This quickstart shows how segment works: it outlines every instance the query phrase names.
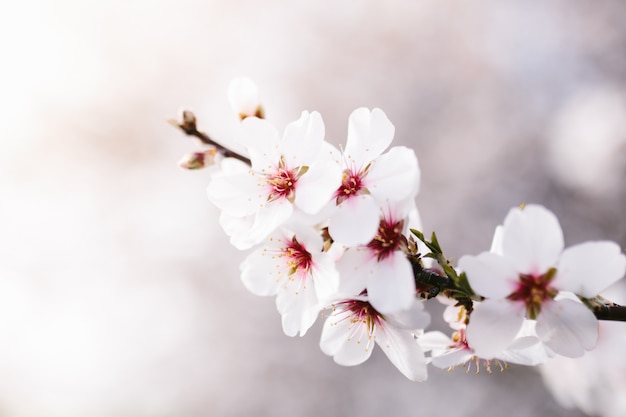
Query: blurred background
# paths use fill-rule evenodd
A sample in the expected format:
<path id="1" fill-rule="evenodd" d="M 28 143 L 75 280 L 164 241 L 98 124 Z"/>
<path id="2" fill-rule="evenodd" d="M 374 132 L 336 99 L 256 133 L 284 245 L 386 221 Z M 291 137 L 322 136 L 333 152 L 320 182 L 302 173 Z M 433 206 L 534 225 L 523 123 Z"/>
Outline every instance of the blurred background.
<path id="1" fill-rule="evenodd" d="M 257 82 L 268 119 L 281 128 L 308 109 L 322 112 L 330 142 L 343 143 L 351 110 L 361 106 L 382 108 L 396 127 L 396 142 L 416 149 L 423 173 L 418 202 L 427 234 L 434 229 L 450 258 L 488 250 L 494 228 L 512 207 L 524 202 L 543 204 L 560 216 L 567 245 L 595 239 L 611 239 L 626 247 L 626 3 L 618 0 L 475 1 L 339 1 L 111 0 L 103 2 L 73 0 L 0 2 L 0 394 L 0 416 L 147 416 L 410 416 L 426 414 L 464 416 L 626 416 L 626 323 L 601 331 L 601 349 L 579 361 L 558 361 L 543 370 L 515 366 L 501 374 L 466 375 L 462 369 L 449 373 L 432 368 L 428 383 L 409 383 L 378 350 L 366 364 L 355 368 L 341 368 L 318 349 L 320 322 L 303 338 L 284 337 L 273 299 L 251 296 L 239 281 L 238 266 L 246 254 L 230 247 L 206 198 L 207 172 L 185 172 L 175 164 L 183 154 L 197 149 L 194 142 L 166 123 L 182 107 L 195 111 L 201 129 L 226 142 L 238 123 L 227 103 L 227 85 L 233 77 L 250 76 Z M 626 303 L 625 291 L 615 288 L 612 297 Z"/>

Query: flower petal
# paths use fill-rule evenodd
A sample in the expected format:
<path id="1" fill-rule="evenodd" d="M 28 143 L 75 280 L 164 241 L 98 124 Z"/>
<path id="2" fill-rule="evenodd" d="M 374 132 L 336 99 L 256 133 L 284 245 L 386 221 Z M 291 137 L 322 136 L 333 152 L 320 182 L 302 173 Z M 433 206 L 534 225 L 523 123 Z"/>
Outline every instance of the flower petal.
<path id="1" fill-rule="evenodd" d="M 382 349 L 390 361 L 395 365 L 397 369 L 411 381 L 425 381 L 427 378 L 427 366 L 425 357 L 421 348 L 415 339 L 412 333 L 396 329 L 392 326 L 379 326 L 375 335 L 376 342 Z"/>
<path id="2" fill-rule="evenodd" d="M 513 341 L 524 321 L 524 306 L 515 304 L 505 300 L 487 299 L 475 307 L 470 316 L 470 321 L 467 327 L 466 335 L 468 343 L 474 350 L 477 356 L 484 359 L 491 359 L 502 353 Z"/>
<path id="3" fill-rule="evenodd" d="M 589 298 L 594 297 L 624 276 L 626 269 L 626 257 L 616 243 L 607 241 L 588 242 L 567 248 L 561 256 L 553 284 L 556 288 L 567 291 Z"/>
<path id="4" fill-rule="evenodd" d="M 429 331 L 420 336 L 417 340 L 418 343 L 426 353 L 431 350 L 440 350 L 446 349 L 453 344 L 453 342 L 450 337 L 449 337 L 440 331 Z"/>
<path id="5" fill-rule="evenodd" d="M 344 156 L 351 165 L 356 165 L 358 169 L 362 168 L 381 154 L 391 144 L 395 131 L 395 129 L 383 111 L 377 108 L 371 111 L 366 108 L 360 108 L 353 111 L 349 119 L 348 133 L 346 145 L 344 151 Z"/>
<path id="6" fill-rule="evenodd" d="M 367 244 L 374 238 L 377 232 L 380 221 L 380 210 L 378 205 L 370 195 L 361 195 L 347 199 L 340 204 L 330 218 L 329 227 L 329 233 L 336 242 L 349 247 Z"/>
<path id="7" fill-rule="evenodd" d="M 382 314 L 388 314 L 406 310 L 412 307 L 416 296 L 416 288 L 411 264 L 401 251 L 396 251 L 385 259 L 377 263 L 375 259 L 370 262 L 371 267 L 371 271 L 368 277 L 367 288 L 369 299 L 371 304 L 376 310 Z"/>
<path id="8" fill-rule="evenodd" d="M 507 259 L 499 255 L 489 252 L 484 252 L 476 256 L 462 256 L 458 263 L 458 268 L 466 273 L 469 282 L 473 290 L 478 294 L 488 298 L 505 298 L 514 291 L 519 278 L 519 274 Z"/>
<path id="9" fill-rule="evenodd" d="M 281 153 L 285 158 L 288 166 L 295 166 L 308 165 L 317 158 L 322 148 L 322 143 L 324 138 L 325 130 L 321 115 L 317 112 L 310 113 L 305 110 L 297 121 L 292 122 L 286 126 L 280 147 Z"/>
<path id="10" fill-rule="evenodd" d="M 543 274 L 550 268 L 555 266 L 564 247 L 562 230 L 557 218 L 553 213 L 542 206 L 536 205 L 527 205 L 523 209 L 515 208 L 511 210 L 504 221 L 502 241 L 502 254 L 510 260 L 519 272 L 527 274 Z"/>
<path id="11" fill-rule="evenodd" d="M 390 313 L 385 316 L 387 322 L 399 329 L 412 330 L 425 329 L 430 323 L 430 314 L 424 310 L 424 302 L 414 297 L 411 307 L 409 309 L 400 311 L 395 313 Z"/>
<path id="12" fill-rule="evenodd" d="M 399 201 L 409 197 L 413 197 L 418 193 L 420 178 L 420 171 L 417 159 L 413 150 L 403 146 L 392 147 L 387 153 L 380 156 L 374 160 L 364 180 L 364 185 L 379 202 L 390 201 Z"/>
<path id="13" fill-rule="evenodd" d="M 531 366 L 535 366 L 546 362 L 548 358 L 545 348 L 539 339 L 533 336 L 525 336 L 516 339 L 505 351 L 498 355 L 497 359 L 501 359 L 509 363 Z"/>
<path id="14" fill-rule="evenodd" d="M 444 351 L 437 354 L 433 353 L 432 359 L 431 363 L 435 366 L 441 369 L 447 369 L 464 364 L 471 360 L 474 356 L 474 352 L 467 348 L 457 348 Z"/>
<path id="15" fill-rule="evenodd" d="M 251 161 L 252 169 L 257 172 L 263 172 L 267 169 L 276 165 L 280 158 L 279 146 L 280 136 L 278 130 L 266 120 L 253 117 L 248 117 L 241 122 L 241 126 L 240 133 L 237 139 L 247 150 Z"/>
<path id="16" fill-rule="evenodd" d="M 341 183 L 342 173 L 340 167 L 333 161 L 329 159 L 324 159 L 316 162 L 311 165 L 308 170 L 297 182 L 294 202 L 296 206 L 306 213 L 311 214 L 316 214 L 332 199 L 335 192 Z"/>
<path id="17" fill-rule="evenodd" d="M 370 356 L 375 345 L 373 340 L 371 339 L 366 325 L 359 320 L 351 321 L 348 312 L 344 312 L 331 315 L 325 322 L 322 331 L 320 342 L 320 348 L 326 354 L 333 357 L 336 363 L 346 366 L 352 366 L 360 364 L 366 361 Z"/>
<path id="18" fill-rule="evenodd" d="M 285 280 L 283 285 L 278 292 L 276 299 L 276 306 L 282 318 L 282 326 L 285 334 L 292 337 L 298 334 L 303 337 L 306 332 L 314 323 L 319 315 L 321 309 L 318 302 L 314 283 L 303 281 L 298 284 L 299 279 L 297 277 L 295 281 Z"/>
<path id="19" fill-rule="evenodd" d="M 287 271 L 285 266 L 281 265 L 282 260 L 276 258 L 268 248 L 264 247 L 254 251 L 244 260 L 240 266 L 242 282 L 247 289 L 255 295 L 268 296 L 277 294 L 280 281 L 286 278 Z"/>
<path id="20" fill-rule="evenodd" d="M 557 301 L 546 301 L 542 306 L 541 312 L 537 319 L 536 331 L 542 342 L 556 353 L 568 357 L 573 358 L 582 356 L 585 350 L 590 350 L 596 345 L 598 334 L 598 322 L 594 315 L 586 306 L 579 302 L 568 299 L 561 299 Z"/>

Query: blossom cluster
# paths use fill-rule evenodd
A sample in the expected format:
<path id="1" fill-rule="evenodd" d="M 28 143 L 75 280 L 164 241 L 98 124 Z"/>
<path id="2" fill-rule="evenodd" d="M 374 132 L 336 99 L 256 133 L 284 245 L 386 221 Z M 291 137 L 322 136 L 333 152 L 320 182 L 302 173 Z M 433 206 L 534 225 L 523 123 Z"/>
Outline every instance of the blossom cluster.
<path id="1" fill-rule="evenodd" d="M 350 366 L 365 362 L 377 344 L 396 367 L 411 381 L 425 381 L 428 364 L 448 370 L 460 366 L 504 369 L 510 363 L 537 365 L 556 355 L 576 358 L 595 346 L 599 323 L 593 312 L 599 293 L 624 276 L 626 269 L 626 257 L 616 242 L 589 242 L 564 249 L 563 234 L 556 215 L 540 205 L 528 205 L 512 209 L 495 233 L 491 249 L 478 255 L 461 257 L 455 269 L 445 257 L 434 234 L 430 241 L 423 237 L 420 217 L 415 202 L 420 182 L 420 168 L 414 151 L 404 146 L 392 146 L 395 128 L 381 109 L 357 108 L 349 117 L 345 145 L 336 147 L 326 140 L 324 123 L 319 112 L 305 112 L 281 131 L 265 119 L 255 85 L 248 78 L 233 81 L 228 96 L 241 121 L 234 143 L 239 155 L 207 139 L 212 148 L 201 155 L 210 155 L 214 164 L 208 189 L 208 198 L 220 211 L 220 224 L 235 248 L 250 251 L 240 267 L 243 285 L 254 294 L 274 297 L 286 336 L 304 335 L 321 316 L 324 320 L 320 343 L 321 350 L 339 364 Z M 434 297 L 447 305 L 444 317 L 450 328 L 450 335 L 437 331 L 425 331 L 431 320 L 423 304 Z M 195 129 L 195 119 L 187 115 L 185 131 Z M 205 164 L 197 158 L 185 167 L 197 168 Z"/>

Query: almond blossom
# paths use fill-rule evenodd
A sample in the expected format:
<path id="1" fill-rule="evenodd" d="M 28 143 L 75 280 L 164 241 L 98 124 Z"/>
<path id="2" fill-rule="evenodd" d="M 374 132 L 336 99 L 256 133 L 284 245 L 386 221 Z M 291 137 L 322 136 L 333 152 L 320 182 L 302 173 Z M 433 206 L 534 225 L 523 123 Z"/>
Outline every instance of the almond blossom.
<path id="1" fill-rule="evenodd" d="M 491 364 L 493 363 L 503 370 L 511 363 L 526 365 L 536 365 L 546 362 L 547 354 L 539 339 L 534 334 L 534 325 L 532 321 L 526 320 L 520 331 L 514 340 L 506 349 L 491 360 L 478 357 L 474 349 L 467 341 L 466 332 L 468 316 L 466 308 L 462 305 L 451 304 L 449 299 L 438 298 L 441 302 L 449 304 L 444 313 L 444 318 L 450 327 L 455 330 L 451 337 L 439 331 L 428 331 L 418 338 L 418 342 L 425 352 L 431 352 L 428 362 L 441 369 L 452 370 L 459 366 L 467 367 L 465 372 L 469 373 L 473 363 L 478 374 L 481 364 L 491 374 Z"/>
<path id="2" fill-rule="evenodd" d="M 414 334 L 428 325 L 431 317 L 423 309 L 423 302 L 414 299 L 412 306 L 408 310 L 394 314 L 383 315 L 379 312 L 368 302 L 367 294 L 335 302 L 332 306 L 332 310 L 323 327 L 320 343 L 322 351 L 333 358 L 336 363 L 346 366 L 355 366 L 364 362 L 370 357 L 376 343 L 381 348 L 392 363 L 409 379 L 413 381 L 424 381 L 427 377 L 427 366 L 423 351 L 415 340 Z"/>
<path id="3" fill-rule="evenodd" d="M 302 337 L 316 320 L 321 310 L 325 308 L 330 298 L 338 290 L 339 276 L 334 265 L 333 255 L 322 251 L 323 241 L 320 235 L 313 230 L 301 228 L 298 234 L 283 228 L 268 238 L 263 246 L 249 255 L 241 265 L 242 279 L 245 286 L 255 295 L 277 295 L 276 302 L 277 308 L 282 317 L 283 331 L 289 336 L 294 336 L 299 333 Z"/>
<path id="4" fill-rule="evenodd" d="M 348 249 L 338 262 L 338 267 L 341 272 L 341 293 L 354 295 L 359 294 L 363 289 L 367 289 L 370 303 L 382 314 L 394 313 L 411 307 L 416 296 L 416 287 L 412 266 L 406 255 L 407 241 L 405 235 L 409 228 L 420 228 L 419 216 L 413 200 L 407 200 L 387 206 L 385 210 L 379 210 L 378 228 L 374 236 L 367 244 Z"/>
<path id="5" fill-rule="evenodd" d="M 590 299 L 621 278 L 626 270 L 626 258 L 616 243 L 605 241 L 587 242 L 564 249 L 562 230 L 555 215 L 542 206 L 529 205 L 523 208 L 511 209 L 501 228 L 496 234 L 495 252 L 484 252 L 477 256 L 463 256 L 459 262 L 459 268 L 465 271 L 469 282 L 476 293 L 486 298 L 471 314 L 467 330 L 467 339 L 479 357 L 490 358 L 495 357 L 511 344 L 526 319 L 536 320 L 536 332 L 541 341 L 554 352 L 563 356 L 576 357 L 593 348 L 597 339 L 598 322 L 594 315 L 582 302 L 563 296 L 563 292 L 569 292 Z"/>
<path id="6" fill-rule="evenodd" d="M 287 221 L 296 209 L 308 214 L 315 214 L 326 205 L 341 182 L 341 171 L 332 158 L 334 148 L 324 140 L 324 124 L 318 112 L 303 112 L 300 119 L 288 125 L 282 137 L 268 121 L 254 117 L 248 117 L 242 121 L 239 142 L 246 150 L 252 166 L 215 174 L 208 188 L 208 195 L 211 202 L 226 213 L 224 217 L 227 224 L 221 224 L 231 237 L 231 242 L 239 249 L 247 249 L 261 242 L 277 228 Z"/>
<path id="7" fill-rule="evenodd" d="M 380 206 L 414 197 L 417 193 L 419 185 L 420 171 L 414 151 L 403 146 L 395 147 L 383 154 L 393 140 L 395 129 L 383 111 L 377 108 L 370 110 L 366 108 L 358 108 L 350 115 L 346 145 L 339 160 L 343 174 L 341 184 L 335 189 L 334 202 L 336 209 L 330 216 L 329 231 L 334 240 L 346 246 L 353 246 L 369 242 L 376 234 L 379 223 L 379 212 Z"/>

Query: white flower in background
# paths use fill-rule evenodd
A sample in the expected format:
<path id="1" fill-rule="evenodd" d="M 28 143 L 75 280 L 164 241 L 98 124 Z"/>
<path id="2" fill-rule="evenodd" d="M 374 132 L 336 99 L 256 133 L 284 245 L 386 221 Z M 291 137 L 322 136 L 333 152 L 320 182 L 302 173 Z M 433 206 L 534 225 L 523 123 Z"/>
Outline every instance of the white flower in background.
<path id="1" fill-rule="evenodd" d="M 424 381 L 427 377 L 427 366 L 424 353 L 416 341 L 414 335 L 429 324 L 430 318 L 427 312 L 423 311 L 423 302 L 415 299 L 410 309 L 400 313 L 385 315 L 380 314 L 368 301 L 366 295 L 351 299 L 343 300 L 333 304 L 331 313 L 324 323 L 320 343 L 322 351 L 333 358 L 336 363 L 346 366 L 352 366 L 364 363 L 371 355 L 374 347 L 377 343 L 392 363 L 409 379 L 413 381 Z"/>
<path id="2" fill-rule="evenodd" d="M 394 202 L 412 198 L 416 195 L 419 187 L 420 171 L 414 151 L 405 147 L 395 147 L 383 154 L 392 141 L 395 129 L 383 111 L 379 109 L 358 108 L 350 114 L 347 140 L 340 162 L 343 173 L 343 179 L 335 194 L 336 211 L 330 216 L 329 231 L 334 240 L 346 246 L 352 246 L 367 243 L 375 236 L 379 222 L 379 207 L 387 202 Z"/>
<path id="3" fill-rule="evenodd" d="M 209 184 L 208 195 L 211 202 L 226 213 L 227 224 L 223 224 L 225 231 L 230 234 L 232 243 L 239 249 L 247 249 L 261 242 L 292 215 L 295 207 L 307 214 L 315 214 L 328 203 L 341 181 L 341 171 L 333 159 L 333 147 L 324 141 L 324 124 L 318 112 L 303 112 L 300 119 L 287 125 L 282 138 L 274 127 L 266 121 L 255 117 L 249 117 L 242 121 L 240 143 L 244 146 L 251 161 L 251 166 L 243 173 L 241 169 L 217 173 Z"/>
<path id="4" fill-rule="evenodd" d="M 467 312 L 464 306 L 451 304 L 444 310 L 444 319 L 455 332 L 450 337 L 439 331 L 426 332 L 417 339 L 425 352 L 431 352 L 428 361 L 438 368 L 452 370 L 459 366 L 467 367 L 465 372 L 469 373 L 473 363 L 475 367 L 475 372 L 479 373 L 481 363 L 490 374 L 492 362 L 502 370 L 507 367 L 508 362 L 525 365 L 537 365 L 545 362 L 547 355 L 545 350 L 539 339 L 534 334 L 534 325 L 532 321 L 526 320 L 520 331 L 512 343 L 502 352 L 492 359 L 483 359 L 477 356 L 473 348 L 469 344 L 466 337 Z M 480 304 L 475 302 L 474 306 Z"/>
<path id="5" fill-rule="evenodd" d="M 497 252 L 484 252 L 477 256 L 463 256 L 459 262 L 459 268 L 465 271 L 470 284 L 476 293 L 487 298 L 471 314 L 467 330 L 467 339 L 477 355 L 488 359 L 497 356 L 513 342 L 526 318 L 536 320 L 536 332 L 541 341 L 554 352 L 563 356 L 576 357 L 593 348 L 596 342 L 598 322 L 592 312 L 581 302 L 565 297 L 557 297 L 560 291 L 570 292 L 590 299 L 621 278 L 626 270 L 626 258 L 617 244 L 608 241 L 583 243 L 564 250 L 562 230 L 556 216 L 542 206 L 528 205 L 522 209 L 516 208 L 509 212 L 500 231 L 496 232 Z"/>
<path id="6" fill-rule="evenodd" d="M 233 79 L 229 85 L 228 90 L 228 99 L 232 108 L 242 120 L 248 117 L 263 117 L 263 110 L 261 105 L 257 86 L 250 78 L 244 77 Z"/>
<path id="7" fill-rule="evenodd" d="M 369 301 L 377 311 L 383 314 L 393 313 L 410 308 L 416 296 L 416 286 L 412 266 L 406 255 L 407 241 L 405 235 L 410 228 L 420 229 L 420 220 L 413 200 L 407 200 L 389 206 L 384 210 L 379 211 L 378 228 L 372 240 L 365 245 L 348 249 L 338 262 L 341 275 L 340 294 L 358 295 L 363 289 L 367 289 Z"/>
<path id="8" fill-rule="evenodd" d="M 335 268 L 333 256 L 322 251 L 323 243 L 322 237 L 313 229 L 300 228 L 297 234 L 285 229 L 281 229 L 268 238 L 264 245 L 249 255 L 241 265 L 242 279 L 245 286 L 255 295 L 277 295 L 276 302 L 277 308 L 282 317 L 283 331 L 289 336 L 304 335 L 316 320 L 321 310 L 329 304 L 330 298 L 337 291 L 339 283 L 339 275 Z"/>

